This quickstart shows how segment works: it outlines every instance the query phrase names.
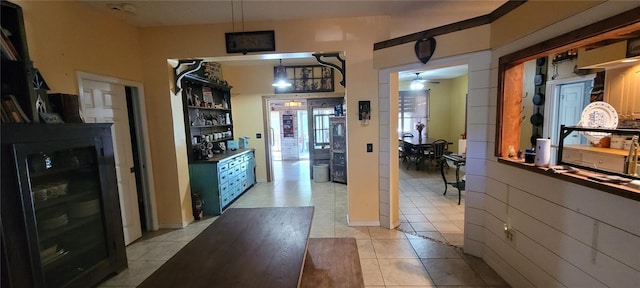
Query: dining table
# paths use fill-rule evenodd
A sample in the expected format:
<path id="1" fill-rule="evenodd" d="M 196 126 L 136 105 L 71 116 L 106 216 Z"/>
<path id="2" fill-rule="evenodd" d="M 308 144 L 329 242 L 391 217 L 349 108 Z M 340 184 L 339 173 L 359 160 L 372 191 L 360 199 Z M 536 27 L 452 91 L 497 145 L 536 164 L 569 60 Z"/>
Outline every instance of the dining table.
<path id="1" fill-rule="evenodd" d="M 449 155 L 444 155 L 439 164 L 440 168 L 441 175 L 443 179 L 445 188 L 443 195 L 446 195 L 448 184 L 458 189 L 458 206 L 461 202 L 461 191 L 465 189 L 465 181 L 460 179 L 460 167 L 465 166 L 466 164 L 466 155 L 464 154 L 461 155 L 457 154 L 447 154 Z M 448 182 L 445 175 L 445 167 L 448 167 L 448 161 L 452 163 L 456 167 L 455 174 L 455 182 Z"/>
<path id="2" fill-rule="evenodd" d="M 402 137 L 398 140 L 402 142 L 403 160 L 408 162 L 407 169 L 410 167 L 410 164 L 415 164 L 416 169 L 420 169 L 424 160 L 427 156 L 424 152 L 429 150 L 434 141 L 438 140 L 438 139 L 414 137 Z M 447 145 L 452 145 L 453 143 L 447 140 Z"/>

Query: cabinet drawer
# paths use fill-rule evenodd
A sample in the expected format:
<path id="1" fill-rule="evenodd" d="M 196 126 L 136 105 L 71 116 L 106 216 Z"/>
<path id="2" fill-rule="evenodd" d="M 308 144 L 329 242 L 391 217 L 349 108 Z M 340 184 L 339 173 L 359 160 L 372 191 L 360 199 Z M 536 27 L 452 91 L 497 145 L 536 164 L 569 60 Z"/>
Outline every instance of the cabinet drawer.
<path id="1" fill-rule="evenodd" d="M 218 175 L 219 179 L 219 184 L 220 182 L 222 186 L 223 183 L 226 183 L 230 177 L 229 178 L 230 171 L 226 171 L 226 172 L 221 173 Z"/>
<path id="2" fill-rule="evenodd" d="M 222 163 L 218 163 L 217 168 L 218 166 L 218 172 L 221 173 L 227 171 L 229 167 L 228 168 L 228 163 L 226 162 L 220 162 Z"/>
<path id="3" fill-rule="evenodd" d="M 250 155 L 246 155 L 244 156 L 243 157 L 243 161 L 247 162 L 253 159 L 254 158 Z"/>
<path id="4" fill-rule="evenodd" d="M 239 159 L 237 158 L 233 158 L 233 159 L 229 161 L 228 166 L 229 164 L 229 168 L 232 168 L 236 166 L 241 162 L 237 160 Z"/>
<path id="5" fill-rule="evenodd" d="M 582 152 L 577 150 L 567 149 L 563 150 L 562 160 L 565 162 L 580 164 L 581 164 L 582 160 Z"/>
<path id="6" fill-rule="evenodd" d="M 232 179 L 234 177 L 238 174 L 238 172 L 234 170 L 229 170 L 228 172 L 227 170 L 228 179 Z"/>
<path id="7" fill-rule="evenodd" d="M 583 162 L 591 164 L 593 168 L 596 168 L 615 172 L 622 173 L 624 172 L 624 167 L 625 157 L 623 156 L 598 153 L 584 152 L 582 155 L 582 160 Z"/>
<path id="8" fill-rule="evenodd" d="M 220 185 L 220 193 L 221 197 L 228 194 L 229 192 L 229 185 L 225 183 L 226 184 Z"/>
<path id="9" fill-rule="evenodd" d="M 229 185 L 236 186 L 241 184 L 242 180 L 242 179 L 241 175 L 237 175 L 239 176 L 234 177 L 229 184 Z"/>

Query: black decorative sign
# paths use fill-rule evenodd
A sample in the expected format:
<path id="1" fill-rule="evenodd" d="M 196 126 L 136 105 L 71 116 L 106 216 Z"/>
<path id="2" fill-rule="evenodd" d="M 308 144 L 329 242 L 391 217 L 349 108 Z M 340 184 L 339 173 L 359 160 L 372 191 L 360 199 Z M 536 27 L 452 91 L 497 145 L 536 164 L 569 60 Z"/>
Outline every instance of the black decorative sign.
<path id="1" fill-rule="evenodd" d="M 231 32 L 225 33 L 226 47 L 226 53 L 241 53 L 246 54 L 249 52 L 275 51 L 275 41 L 274 30 L 268 31 L 237 32 Z"/>
<path id="2" fill-rule="evenodd" d="M 627 40 L 626 58 L 631 58 L 633 57 L 640 56 L 640 37 L 636 38 Z"/>
<path id="3" fill-rule="evenodd" d="M 417 41 L 415 45 L 415 52 L 418 59 L 424 64 L 426 64 L 432 56 L 435 50 L 436 46 L 436 40 L 432 37 L 424 39 L 422 39 Z"/>

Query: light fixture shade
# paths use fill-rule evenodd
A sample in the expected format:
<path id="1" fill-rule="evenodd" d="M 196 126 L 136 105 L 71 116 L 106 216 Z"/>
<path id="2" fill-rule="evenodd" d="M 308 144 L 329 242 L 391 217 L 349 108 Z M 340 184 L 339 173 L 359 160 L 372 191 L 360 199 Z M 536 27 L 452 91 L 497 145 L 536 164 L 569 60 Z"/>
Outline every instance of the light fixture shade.
<path id="1" fill-rule="evenodd" d="M 303 104 L 299 101 L 292 100 L 288 102 L 285 102 L 284 105 L 286 107 L 299 107 Z"/>
<path id="2" fill-rule="evenodd" d="M 424 88 L 424 84 L 419 80 L 413 80 L 410 85 L 410 89 L 413 90 L 419 90 Z"/>
<path id="3" fill-rule="evenodd" d="M 415 73 L 416 75 L 416 79 L 412 80 L 412 81 L 410 85 L 410 89 L 413 90 L 420 90 L 424 88 L 424 86 L 423 79 L 422 81 L 419 77 L 419 73 Z"/>
<path id="4" fill-rule="evenodd" d="M 274 81 L 272 84 L 273 87 L 280 88 L 286 88 L 292 86 L 287 77 L 286 69 L 285 68 L 282 64 L 282 60 L 280 58 L 280 64 L 275 69 L 274 77 Z"/>

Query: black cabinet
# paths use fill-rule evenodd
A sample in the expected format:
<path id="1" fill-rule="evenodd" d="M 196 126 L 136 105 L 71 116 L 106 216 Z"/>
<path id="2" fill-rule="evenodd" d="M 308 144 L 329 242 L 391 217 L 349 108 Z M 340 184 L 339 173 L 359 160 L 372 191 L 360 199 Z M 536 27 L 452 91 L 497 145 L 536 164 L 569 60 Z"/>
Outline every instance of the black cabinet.
<path id="1" fill-rule="evenodd" d="M 347 172 L 346 127 L 346 117 L 343 116 L 329 117 L 330 128 L 331 126 L 330 135 L 331 150 L 330 167 L 331 181 L 346 184 L 347 182 Z"/>
<path id="2" fill-rule="evenodd" d="M 26 39 L 22 10 L 20 6 L 14 4 L 3 0 L 1 3 L 1 22 L 3 38 L 3 47 L 1 53 L 1 89 L 2 99 L 9 99 L 10 95 L 14 96 L 27 117 L 33 122 L 39 122 L 38 112 L 35 107 L 35 104 L 38 99 L 38 92 L 33 84 L 35 70 L 29 56 Z"/>
<path id="3" fill-rule="evenodd" d="M 230 86 L 221 83 L 217 83 L 209 79 L 200 77 L 194 74 L 188 74 L 182 80 L 184 111 L 187 141 L 187 145 L 189 153 L 189 162 L 210 159 L 214 153 L 218 153 L 226 149 L 225 141 L 234 139 L 233 130 L 233 123 L 231 115 Z"/>
<path id="4" fill-rule="evenodd" d="M 3 124 L 1 128 L 2 218 L 2 263 L 10 279 L 3 279 L 3 286 L 14 287 L 91 287 L 109 275 L 123 270 L 127 264 L 118 195 L 110 124 L 81 124 L 35 125 Z"/>

